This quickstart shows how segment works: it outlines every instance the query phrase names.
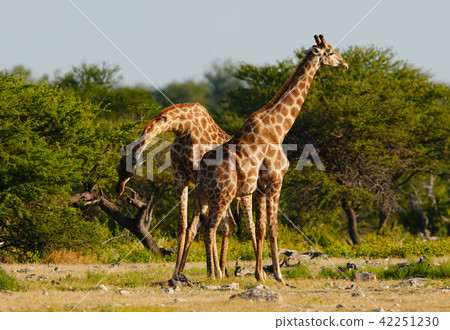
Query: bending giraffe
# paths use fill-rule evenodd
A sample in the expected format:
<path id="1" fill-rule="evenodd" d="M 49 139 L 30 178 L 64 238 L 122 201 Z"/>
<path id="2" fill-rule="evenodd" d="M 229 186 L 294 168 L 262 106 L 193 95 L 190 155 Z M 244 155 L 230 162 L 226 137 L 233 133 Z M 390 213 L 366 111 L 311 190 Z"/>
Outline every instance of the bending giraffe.
<path id="1" fill-rule="evenodd" d="M 223 277 L 217 256 L 215 236 L 220 220 L 225 214 L 232 200 L 236 197 L 246 197 L 254 194 L 256 211 L 256 269 L 255 276 L 257 280 L 265 280 L 265 275 L 262 268 L 262 257 L 263 243 L 266 233 L 266 223 L 268 219 L 268 230 L 271 247 L 271 253 L 275 279 L 283 283 L 279 264 L 277 242 L 278 229 L 277 218 L 278 204 L 284 175 L 287 170 L 289 162 L 282 148 L 283 141 L 299 113 L 315 74 L 321 65 L 348 68 L 346 61 L 321 36 L 314 36 L 316 44 L 306 51 L 306 55 L 279 92 L 267 105 L 252 114 L 232 139 L 220 146 L 206 153 L 203 157 L 197 177 L 196 202 L 202 207 L 209 206 L 209 211 L 205 223 L 204 234 L 207 262 L 207 273 L 209 277 Z"/>
<path id="2" fill-rule="evenodd" d="M 178 240 L 177 260 L 173 276 L 174 279 L 180 278 L 184 269 L 189 249 L 198 229 L 198 216 L 207 212 L 207 208 L 196 210 L 194 204 L 194 214 L 198 215 L 193 220 L 196 226 L 190 226 L 188 231 L 187 207 L 188 203 L 188 182 L 195 182 L 197 166 L 204 153 L 216 146 L 224 143 L 232 137 L 222 130 L 212 118 L 206 109 L 198 103 L 174 105 L 163 110 L 147 124 L 136 145 L 132 148 L 131 155 L 132 172 L 126 171 L 127 156 L 122 148 L 122 157 L 117 167 L 119 178 L 116 188 L 116 193 L 119 197 L 123 192 L 126 183 L 134 174 L 143 152 L 151 141 L 158 135 L 164 132 L 171 131 L 175 133 L 176 137 L 170 151 L 173 175 L 179 201 Z M 221 223 L 223 239 L 221 253 L 221 271 L 225 272 L 227 250 L 230 236 L 235 225 L 231 210 L 227 210 Z M 247 223 L 247 228 L 254 248 L 256 248 L 255 227 L 252 217 L 252 200 L 250 195 L 239 200 Z"/>

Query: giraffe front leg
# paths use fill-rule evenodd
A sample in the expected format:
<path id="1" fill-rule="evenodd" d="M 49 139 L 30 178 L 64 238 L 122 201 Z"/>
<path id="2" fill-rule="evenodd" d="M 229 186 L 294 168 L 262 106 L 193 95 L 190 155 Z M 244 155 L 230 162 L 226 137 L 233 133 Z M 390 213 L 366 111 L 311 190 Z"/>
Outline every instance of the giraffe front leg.
<path id="1" fill-rule="evenodd" d="M 193 217 L 186 234 L 185 247 L 184 245 L 183 253 L 180 264 L 180 272 L 184 271 L 184 269 L 186 264 L 190 246 L 194 240 L 197 232 L 200 225 L 200 217 L 202 217 L 202 214 L 205 214 L 207 210 L 207 205 L 202 205 L 197 196 L 195 198 L 193 213 Z"/>
<path id="2" fill-rule="evenodd" d="M 208 278 L 213 278 L 215 277 L 214 266 L 214 252 L 212 244 L 214 239 L 214 237 L 213 228 L 209 228 L 207 226 L 204 230 L 204 240 L 206 253 L 207 275 Z"/>
<path id="3" fill-rule="evenodd" d="M 217 279 L 221 279 L 222 278 L 222 274 L 221 267 L 218 256 L 216 238 L 216 230 L 214 230 L 212 243 L 213 255 L 214 274 Z"/>
<path id="4" fill-rule="evenodd" d="M 267 215 L 269 222 L 269 238 L 271 247 L 272 263 L 274 275 L 275 279 L 280 282 L 284 284 L 281 272 L 279 263 L 277 242 L 278 228 L 277 214 L 278 210 L 278 204 L 281 188 L 281 183 L 279 186 L 274 184 L 273 189 L 269 192 L 267 210 Z"/>
<path id="5" fill-rule="evenodd" d="M 228 276 L 226 267 L 227 257 L 227 253 L 229 242 L 230 237 L 232 233 L 232 231 L 236 224 L 232 214 L 230 208 L 228 208 L 225 216 L 222 220 L 221 222 L 222 238 L 222 242 L 220 260 L 220 269 L 222 273 L 223 276 Z"/>
<path id="6" fill-rule="evenodd" d="M 173 275 L 173 279 L 177 279 L 179 274 L 182 272 L 181 263 L 184 252 L 185 245 L 187 233 L 187 220 L 188 188 L 187 184 L 182 186 L 180 184 L 177 189 L 179 200 L 179 210 L 178 233 L 178 241 L 177 258 Z"/>
<path id="7" fill-rule="evenodd" d="M 262 266 L 262 259 L 263 247 L 266 231 L 266 220 L 267 222 L 266 214 L 266 203 L 265 196 L 259 192 L 255 192 L 255 201 L 256 217 L 255 238 L 256 242 L 255 255 L 256 260 L 255 277 L 258 281 L 266 281 L 266 276 Z"/>

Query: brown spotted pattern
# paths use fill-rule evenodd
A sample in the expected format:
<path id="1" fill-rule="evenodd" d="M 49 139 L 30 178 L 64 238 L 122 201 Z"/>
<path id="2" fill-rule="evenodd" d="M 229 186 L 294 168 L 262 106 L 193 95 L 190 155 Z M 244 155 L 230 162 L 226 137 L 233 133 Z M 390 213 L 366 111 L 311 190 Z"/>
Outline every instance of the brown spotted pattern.
<path id="1" fill-rule="evenodd" d="M 197 103 L 193 104 L 179 104 L 164 109 L 147 124 L 136 145 L 132 150 L 132 158 L 134 162 L 138 160 L 150 142 L 159 134 L 170 131 L 175 133 L 176 137 L 170 151 L 173 170 L 173 175 L 179 201 L 178 240 L 177 260 L 174 275 L 175 279 L 183 271 L 186 261 L 190 245 L 195 237 L 199 226 L 199 216 L 207 213 L 207 206 L 197 210 L 195 203 L 194 210 L 195 215 L 188 228 L 187 210 L 188 200 L 188 182 L 195 182 L 196 169 L 200 160 L 204 153 L 210 150 L 215 146 L 220 145 L 232 138 L 218 126 L 205 108 Z M 230 210 L 223 215 L 222 230 L 223 240 L 221 252 L 221 262 L 222 270 L 225 271 L 228 242 L 235 223 Z M 240 199 L 240 203 L 247 221 L 247 228 L 254 247 L 256 246 L 255 227 L 252 217 L 251 196 Z M 134 174 L 126 171 L 126 160 L 123 156 L 117 168 L 120 177 L 115 190 L 118 195 L 122 194 L 126 183 Z"/>
<path id="2" fill-rule="evenodd" d="M 253 196 L 256 209 L 256 280 L 264 280 L 265 276 L 262 267 L 263 242 L 266 234 L 266 222 L 268 222 L 268 230 L 271 247 L 272 263 L 274 267 L 274 276 L 278 281 L 283 282 L 279 266 L 277 242 L 278 229 L 277 220 L 278 205 L 283 178 L 289 164 L 281 145 L 286 135 L 298 115 L 312 81 L 316 72 L 321 65 L 348 67 L 347 62 L 325 42 L 324 37 L 315 37 L 317 45 L 313 46 L 280 91 L 266 106 L 252 114 L 233 138 L 222 145 L 204 154 L 197 177 L 196 204 L 199 204 L 197 208 L 208 207 L 208 214 L 205 221 L 203 237 L 204 237 L 207 260 L 207 276 L 221 278 L 223 274 L 218 258 L 216 244 L 216 231 L 233 198 Z"/>

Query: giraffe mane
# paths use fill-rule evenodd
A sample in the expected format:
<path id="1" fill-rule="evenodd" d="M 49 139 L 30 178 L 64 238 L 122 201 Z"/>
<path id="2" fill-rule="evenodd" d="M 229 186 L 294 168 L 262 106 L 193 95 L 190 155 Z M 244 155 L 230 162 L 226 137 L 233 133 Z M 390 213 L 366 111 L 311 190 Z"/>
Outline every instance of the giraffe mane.
<path id="1" fill-rule="evenodd" d="M 289 78 L 284 84 L 283 86 L 275 96 L 262 108 L 259 110 L 265 110 L 271 107 L 279 100 L 281 96 L 285 93 L 293 79 L 302 66 L 303 67 L 310 55 L 306 55 L 300 62 L 297 66 L 296 68 Z"/>
<path id="2" fill-rule="evenodd" d="M 147 133 L 153 124 L 160 118 L 169 112 L 175 111 L 176 110 L 180 110 L 181 108 L 193 106 L 195 105 L 200 107 L 202 109 L 206 110 L 201 104 L 197 103 L 182 103 L 174 105 L 173 105 L 163 109 L 162 111 L 153 117 L 147 125 L 146 125 L 142 134 L 143 134 Z"/>

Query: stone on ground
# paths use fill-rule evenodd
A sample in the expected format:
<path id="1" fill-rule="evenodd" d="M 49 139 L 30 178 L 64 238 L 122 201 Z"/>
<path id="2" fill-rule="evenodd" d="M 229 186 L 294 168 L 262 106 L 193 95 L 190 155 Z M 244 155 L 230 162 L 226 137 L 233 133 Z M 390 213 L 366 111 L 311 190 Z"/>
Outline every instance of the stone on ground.
<path id="1" fill-rule="evenodd" d="M 359 272 L 361 273 L 357 273 L 356 276 L 355 280 L 358 281 L 372 281 L 372 280 L 376 281 L 376 275 L 372 272 Z"/>
<path id="2" fill-rule="evenodd" d="M 271 291 L 270 291 L 268 287 L 261 284 L 256 285 L 253 289 L 231 296 L 230 299 L 238 298 L 256 301 L 262 301 L 273 302 L 278 303 L 282 301 L 282 296 L 278 293 Z"/>

